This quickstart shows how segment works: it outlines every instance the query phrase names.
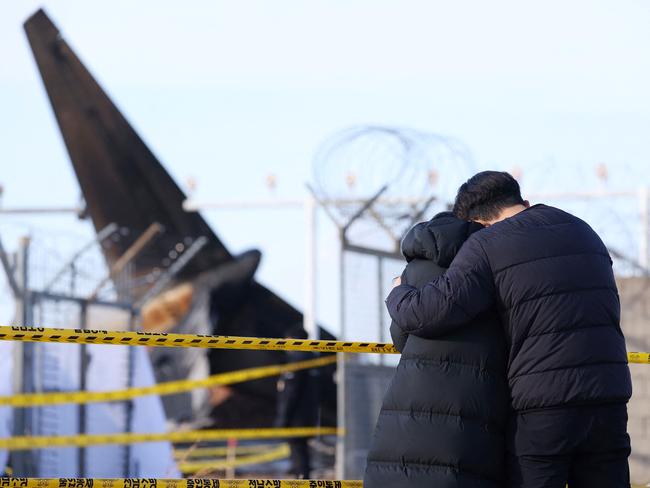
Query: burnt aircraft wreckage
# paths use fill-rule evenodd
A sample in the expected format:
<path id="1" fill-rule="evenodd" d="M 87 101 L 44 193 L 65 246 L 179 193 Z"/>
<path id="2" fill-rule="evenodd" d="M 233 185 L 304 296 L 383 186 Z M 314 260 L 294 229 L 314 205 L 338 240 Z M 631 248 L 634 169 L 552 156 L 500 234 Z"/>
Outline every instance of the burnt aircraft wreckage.
<path id="1" fill-rule="evenodd" d="M 85 212 L 98 232 L 112 224 L 129 231 L 128 236 L 102 249 L 107 264 L 112 270 L 142 235 L 154 236 L 130 264 L 131 285 L 127 289 L 115 288 L 120 298 L 141 305 L 143 327 L 148 330 L 264 337 L 282 337 L 304 319 L 301 313 L 253 278 L 262 254 L 255 249 L 239 255 L 232 255 L 199 214 L 183 210 L 184 194 L 65 41 L 44 11 L 39 10 L 25 22 L 24 27 L 85 201 Z M 275 412 L 276 378 L 271 378 L 234 385 L 214 391 L 207 401 L 188 394 L 163 398 L 168 416 L 178 421 L 192 420 L 200 410 L 207 411 L 212 426 L 222 427 L 256 427 L 271 424 Z M 158 382 L 278 363 L 284 361 L 284 353 L 275 351 L 247 351 L 176 349 L 152 349 L 152 358 Z M 332 367 L 321 371 L 321 423 L 335 426 L 335 390 Z M 327 331 L 320 329 L 321 338 L 333 338 Z M 170 254 L 178 258 L 170 265 Z M 167 272 L 176 264 L 176 273 Z"/>

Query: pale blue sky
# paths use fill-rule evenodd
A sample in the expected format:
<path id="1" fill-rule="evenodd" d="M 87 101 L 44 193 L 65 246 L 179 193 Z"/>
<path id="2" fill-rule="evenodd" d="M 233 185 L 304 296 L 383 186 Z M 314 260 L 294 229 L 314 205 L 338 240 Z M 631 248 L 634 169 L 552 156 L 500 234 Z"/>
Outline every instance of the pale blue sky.
<path id="1" fill-rule="evenodd" d="M 612 187 L 633 187 L 650 183 L 648 134 L 650 130 L 650 28 L 650 3 L 643 1 L 387 1 L 375 0 L 287 1 L 133 1 L 94 2 L 66 0 L 36 2 L 25 0 L 0 5 L 0 181 L 5 187 L 3 206 L 74 205 L 80 194 L 22 30 L 22 20 L 43 4 L 65 37 L 179 183 L 192 176 L 199 180 L 197 199 L 252 198 L 269 195 L 263 181 L 269 172 L 279 176 L 278 197 L 303 196 L 305 182 L 311 178 L 311 158 L 318 145 L 333 132 L 361 122 L 408 126 L 458 137 L 470 147 L 480 168 L 524 168 L 523 184 L 530 189 L 580 189 L 596 185 L 590 169 L 604 161 L 610 168 Z M 297 306 L 301 306 L 303 249 L 301 212 L 264 212 L 206 213 L 215 230 L 235 252 L 257 246 L 266 252 L 260 278 Z M 337 330 L 335 233 L 323 216 L 320 229 L 320 276 L 319 320 Z M 13 247 L 18 234 L 29 226 L 88 235 L 88 228 L 69 218 L 43 218 L 26 222 L 25 218 L 1 217 L 0 226 L 6 245 Z"/>

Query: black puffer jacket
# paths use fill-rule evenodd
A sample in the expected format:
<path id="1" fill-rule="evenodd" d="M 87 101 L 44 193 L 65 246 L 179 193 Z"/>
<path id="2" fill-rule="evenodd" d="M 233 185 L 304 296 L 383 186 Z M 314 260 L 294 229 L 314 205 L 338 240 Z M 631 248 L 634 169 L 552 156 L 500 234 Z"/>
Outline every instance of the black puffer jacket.
<path id="1" fill-rule="evenodd" d="M 457 330 L 467 329 L 466 324 L 474 317 L 496 306 L 499 310 L 509 344 L 508 376 L 513 408 L 520 411 L 575 405 L 592 405 L 627 402 L 631 395 L 631 383 L 624 338 L 620 328 L 620 305 L 609 254 L 601 239 L 585 222 L 561 210 L 543 205 L 536 205 L 473 235 L 466 242 L 445 274 L 419 290 L 408 286 L 397 286 L 388 297 L 387 304 L 391 316 L 403 330 L 421 337 L 431 338 Z"/>
<path id="2" fill-rule="evenodd" d="M 403 347 L 400 362 L 384 400 L 369 455 L 363 488 L 414 488 L 503 487 L 504 467 L 504 440 L 508 409 L 508 397 L 505 373 L 506 356 L 503 332 L 495 314 L 487 313 L 475 319 L 464 329 L 430 340 L 412 336 L 393 336 L 398 348 Z M 449 214 L 440 214 L 429 222 L 416 225 L 402 242 L 402 251 L 409 262 L 403 274 L 403 281 L 420 287 L 443 272 L 469 235 L 483 227 L 458 220 Z M 391 327 L 392 334 L 398 331 Z"/>

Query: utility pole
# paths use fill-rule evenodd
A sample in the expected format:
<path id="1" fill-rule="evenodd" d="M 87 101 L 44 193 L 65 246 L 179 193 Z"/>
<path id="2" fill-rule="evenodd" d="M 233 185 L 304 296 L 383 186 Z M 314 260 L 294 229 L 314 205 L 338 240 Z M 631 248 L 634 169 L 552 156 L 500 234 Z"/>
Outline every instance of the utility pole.
<path id="1" fill-rule="evenodd" d="M 639 256 L 638 258 L 640 266 L 647 270 L 650 264 L 649 248 L 650 230 L 650 197 L 648 187 L 645 186 L 639 189 L 639 203 L 641 224 L 640 229 L 639 252 Z"/>
<path id="2" fill-rule="evenodd" d="M 316 281 L 317 241 L 317 202 L 313 195 L 309 195 L 305 201 L 304 205 L 305 217 L 305 260 L 304 283 L 304 297 L 303 326 L 310 339 L 319 340 L 320 336 L 316 318 L 316 291 L 317 285 Z"/>

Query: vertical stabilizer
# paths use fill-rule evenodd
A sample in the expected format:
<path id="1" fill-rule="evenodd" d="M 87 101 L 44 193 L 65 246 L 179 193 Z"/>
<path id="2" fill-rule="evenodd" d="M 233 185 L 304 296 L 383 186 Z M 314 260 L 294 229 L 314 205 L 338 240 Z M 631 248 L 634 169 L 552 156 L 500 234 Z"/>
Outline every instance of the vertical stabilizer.
<path id="1" fill-rule="evenodd" d="M 165 232 L 149 246 L 136 260 L 136 274 L 146 273 L 161 262 L 179 242 L 204 236 L 210 241 L 184 270 L 183 275 L 193 275 L 232 259 L 230 254 L 198 213 L 188 213 L 183 210 L 184 194 L 64 40 L 56 27 L 43 10 L 39 10 L 25 22 L 24 27 L 39 70 L 86 202 L 86 210 L 98 231 L 113 222 L 130 230 L 131 239 L 124 239 L 104 251 L 109 265 L 113 264 L 135 239 L 154 221 L 164 225 Z"/>

